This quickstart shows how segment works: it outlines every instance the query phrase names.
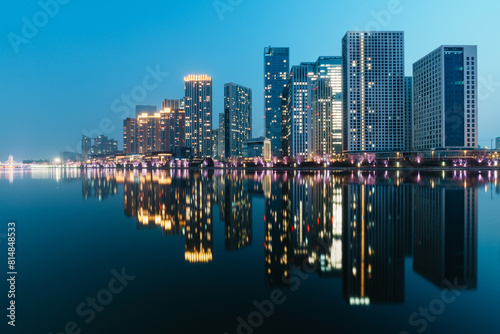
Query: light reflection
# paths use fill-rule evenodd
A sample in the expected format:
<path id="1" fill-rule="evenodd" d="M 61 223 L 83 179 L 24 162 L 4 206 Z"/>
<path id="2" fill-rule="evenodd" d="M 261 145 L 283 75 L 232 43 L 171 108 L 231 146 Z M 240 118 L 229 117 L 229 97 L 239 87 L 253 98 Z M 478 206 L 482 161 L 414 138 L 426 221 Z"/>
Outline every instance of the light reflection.
<path id="1" fill-rule="evenodd" d="M 214 251 L 214 240 L 223 239 L 226 251 L 234 252 L 253 247 L 253 225 L 264 229 L 264 281 L 271 286 L 288 286 L 292 275 L 298 271 L 316 272 L 318 276 L 342 280 L 344 298 L 349 305 L 358 306 L 382 303 L 404 303 L 405 258 L 413 257 L 413 270 L 437 286 L 456 277 L 471 290 L 477 286 L 477 194 L 480 185 L 488 192 L 488 182 L 496 193 L 500 194 L 497 171 L 488 173 L 488 179 L 481 173 L 449 171 L 429 172 L 386 171 L 378 176 L 371 172 L 360 171 L 356 173 L 295 171 L 291 173 L 271 171 L 248 172 L 239 170 L 214 171 L 206 170 L 200 172 L 183 170 L 127 171 L 106 172 L 95 170 L 81 173 L 83 198 L 98 197 L 102 199 L 117 194 L 118 184 L 124 184 L 124 215 L 136 218 L 137 229 L 158 228 L 166 235 L 184 236 L 185 241 L 184 260 L 191 263 L 211 263 L 217 255 Z M 224 223 L 224 235 L 213 235 L 213 211 L 217 206 L 219 213 L 219 220 Z M 252 200 L 257 197 L 265 201 L 264 213 L 254 222 Z M 451 237 L 465 241 L 458 244 L 450 243 Z M 431 254 L 441 254 L 438 258 Z"/>

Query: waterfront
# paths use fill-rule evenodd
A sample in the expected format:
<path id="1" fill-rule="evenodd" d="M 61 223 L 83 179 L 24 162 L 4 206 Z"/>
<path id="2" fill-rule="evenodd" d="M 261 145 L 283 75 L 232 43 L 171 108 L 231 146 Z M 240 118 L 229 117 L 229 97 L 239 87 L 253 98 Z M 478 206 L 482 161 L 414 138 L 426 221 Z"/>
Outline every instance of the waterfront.
<path id="1" fill-rule="evenodd" d="M 500 197 L 499 171 L 452 170 L 429 172 L 389 170 L 336 172 L 327 170 L 313 171 L 178 170 L 146 171 L 50 169 L 0 171 L 0 216 L 17 221 L 18 298 L 17 323 L 20 332 L 60 333 L 71 320 L 85 333 L 155 333 L 174 332 L 237 333 L 241 318 L 245 325 L 239 328 L 245 333 L 309 333 L 314 332 L 357 333 L 416 333 L 420 330 L 430 333 L 456 332 L 461 333 L 497 331 L 500 327 L 496 314 L 500 290 L 500 221 L 497 214 Z M 120 273 L 122 269 L 135 278 L 88 322 L 89 317 L 78 314 L 78 306 L 107 287 L 114 269 Z"/>

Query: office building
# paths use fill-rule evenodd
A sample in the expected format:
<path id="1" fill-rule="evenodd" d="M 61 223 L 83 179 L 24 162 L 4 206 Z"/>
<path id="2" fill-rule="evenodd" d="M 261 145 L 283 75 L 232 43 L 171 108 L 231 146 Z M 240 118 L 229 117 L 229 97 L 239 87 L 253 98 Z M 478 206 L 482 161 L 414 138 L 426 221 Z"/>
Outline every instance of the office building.
<path id="1" fill-rule="evenodd" d="M 281 157 L 281 141 L 282 131 L 281 118 L 282 96 L 283 90 L 288 81 L 289 67 L 289 48 L 277 48 L 269 47 L 264 49 L 264 74 L 265 124 L 266 138 L 271 139 L 271 152 L 273 157 Z"/>
<path id="2" fill-rule="evenodd" d="M 414 132 L 413 136 L 414 150 L 422 151 L 426 150 L 455 149 L 474 149 L 478 147 L 478 105 L 477 46 L 441 46 L 413 64 L 414 95 Z"/>
<path id="3" fill-rule="evenodd" d="M 283 130 L 285 149 L 287 156 L 298 159 L 306 160 L 311 153 L 312 141 L 311 118 L 312 120 L 311 109 L 312 85 L 315 68 L 315 63 L 302 63 L 298 66 L 293 66 L 289 76 L 289 79 L 283 94 L 288 98 L 285 104 L 286 108 L 284 111 L 285 129 Z"/>
<path id="4" fill-rule="evenodd" d="M 495 141 L 496 143 L 496 150 L 500 150 L 500 137 L 497 137 Z"/>
<path id="5" fill-rule="evenodd" d="M 314 156 L 328 159 L 342 153 L 342 57 L 321 57 L 316 61 L 312 92 L 312 122 L 311 126 L 312 134 L 312 152 Z"/>
<path id="6" fill-rule="evenodd" d="M 190 75 L 184 78 L 185 84 L 185 97 L 184 101 L 185 105 L 186 125 L 186 146 L 191 148 L 195 158 L 211 157 L 212 147 L 212 137 L 211 133 L 212 129 L 212 78 L 206 75 Z"/>
<path id="7" fill-rule="evenodd" d="M 404 36 L 404 32 L 347 32 L 342 41 L 343 70 L 343 151 L 347 153 L 364 152 L 391 152 L 402 151 L 404 147 Z"/>
<path id="8" fill-rule="evenodd" d="M 235 157 L 242 157 L 243 153 L 242 148 L 243 142 L 251 138 L 252 130 L 252 90 L 243 86 L 233 83 L 224 84 L 224 119 L 228 121 L 224 121 L 225 140 L 225 147 L 226 157 L 230 158 Z"/>

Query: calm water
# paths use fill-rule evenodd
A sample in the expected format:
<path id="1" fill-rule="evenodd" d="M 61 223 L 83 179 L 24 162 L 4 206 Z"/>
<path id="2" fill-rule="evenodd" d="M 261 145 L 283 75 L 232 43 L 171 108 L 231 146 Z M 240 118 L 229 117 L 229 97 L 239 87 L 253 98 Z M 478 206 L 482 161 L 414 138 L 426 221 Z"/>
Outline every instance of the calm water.
<path id="1" fill-rule="evenodd" d="M 171 171 L 153 172 L 53 171 L 0 171 L 1 258 L 4 278 L 6 271 L 7 221 L 12 219 L 17 221 L 17 325 L 15 331 L 7 327 L 4 313 L 1 328 L 18 333 L 375 333 L 494 333 L 500 330 L 499 304 L 500 292 L 500 185 L 498 172 L 397 173 L 380 171 L 359 173 L 313 172 Z M 2 311 L 6 309 L 6 295 L 1 292 Z M 2 292 L 9 289 L 2 278 Z"/>

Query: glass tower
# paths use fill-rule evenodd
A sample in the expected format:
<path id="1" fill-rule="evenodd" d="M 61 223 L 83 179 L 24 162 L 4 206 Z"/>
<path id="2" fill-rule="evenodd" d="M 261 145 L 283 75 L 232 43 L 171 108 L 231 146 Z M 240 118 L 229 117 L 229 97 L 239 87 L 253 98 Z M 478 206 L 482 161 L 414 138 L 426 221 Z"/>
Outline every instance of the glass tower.
<path id="1" fill-rule="evenodd" d="M 269 47 L 264 49 L 264 70 L 265 80 L 264 84 L 265 88 L 265 124 L 266 138 L 271 139 L 271 153 L 273 157 L 282 157 L 281 141 L 282 129 L 281 125 L 282 117 L 281 111 L 282 103 L 282 93 L 288 79 L 289 67 L 289 48 L 275 48 Z"/>
<path id="2" fill-rule="evenodd" d="M 477 50 L 477 46 L 441 46 L 418 61 L 413 65 L 414 89 L 414 131 L 413 138 L 415 150 L 454 149 L 462 149 L 466 148 L 473 149 L 478 147 L 478 128 L 477 109 L 478 105 Z"/>

